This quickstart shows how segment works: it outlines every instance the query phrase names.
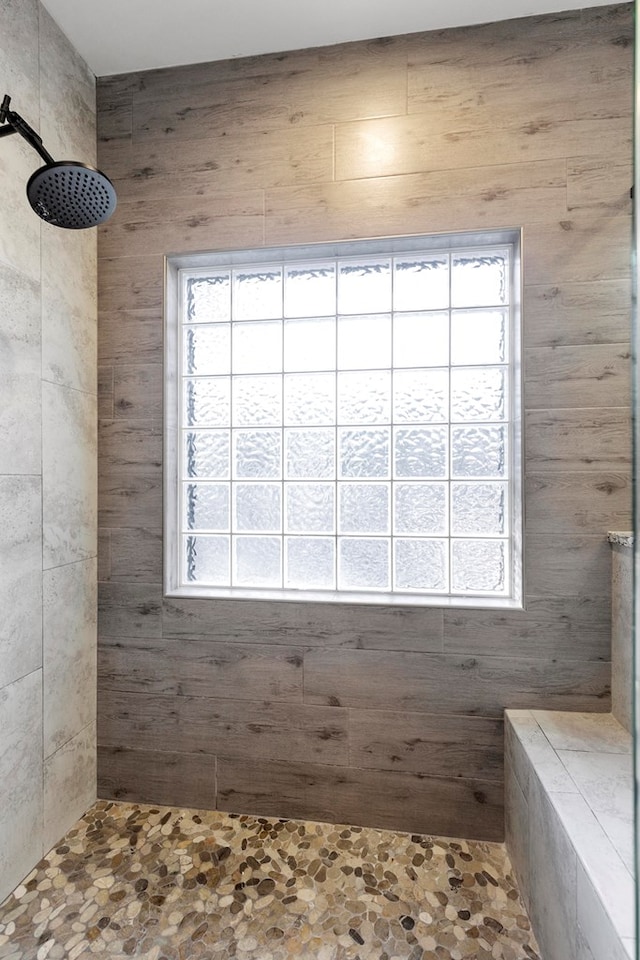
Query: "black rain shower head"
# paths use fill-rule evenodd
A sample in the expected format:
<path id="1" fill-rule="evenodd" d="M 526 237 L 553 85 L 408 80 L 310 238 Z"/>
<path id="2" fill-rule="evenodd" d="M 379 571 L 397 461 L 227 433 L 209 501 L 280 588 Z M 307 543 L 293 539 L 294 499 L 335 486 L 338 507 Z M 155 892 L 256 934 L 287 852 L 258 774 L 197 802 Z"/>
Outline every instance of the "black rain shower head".
<path id="1" fill-rule="evenodd" d="M 107 176 L 89 165 L 74 161 L 55 161 L 44 148 L 40 137 L 18 114 L 10 110 L 10 97 L 6 94 L 0 107 L 0 137 L 18 133 L 36 150 L 45 161 L 45 165 L 37 170 L 30 178 L 27 185 L 27 197 L 32 208 L 42 219 L 51 224 L 65 229 L 82 229 L 95 226 L 107 220 L 115 210 L 117 201 L 115 189 Z"/>
<path id="2" fill-rule="evenodd" d="M 116 195 L 113 185 L 105 175 L 89 165 L 72 161 L 62 161 L 45 165 L 36 171 L 30 178 L 27 185 L 27 197 L 34 211 L 45 221 L 57 226 L 70 229 L 80 229 L 92 227 L 106 220 L 114 211 L 116 204 Z"/>

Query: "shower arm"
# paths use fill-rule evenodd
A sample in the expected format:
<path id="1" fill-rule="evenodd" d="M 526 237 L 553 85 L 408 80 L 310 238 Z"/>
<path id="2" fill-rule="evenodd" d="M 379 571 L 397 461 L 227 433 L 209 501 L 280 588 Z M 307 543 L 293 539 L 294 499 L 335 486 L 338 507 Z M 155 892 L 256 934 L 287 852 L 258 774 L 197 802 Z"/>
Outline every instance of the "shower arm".
<path id="1" fill-rule="evenodd" d="M 55 162 L 53 158 L 44 147 L 41 138 L 19 114 L 9 109 L 10 105 L 10 99 L 9 95 L 5 95 L 0 106 L 0 137 L 8 136 L 15 133 L 20 134 L 38 153 L 47 164 L 52 164 Z"/>

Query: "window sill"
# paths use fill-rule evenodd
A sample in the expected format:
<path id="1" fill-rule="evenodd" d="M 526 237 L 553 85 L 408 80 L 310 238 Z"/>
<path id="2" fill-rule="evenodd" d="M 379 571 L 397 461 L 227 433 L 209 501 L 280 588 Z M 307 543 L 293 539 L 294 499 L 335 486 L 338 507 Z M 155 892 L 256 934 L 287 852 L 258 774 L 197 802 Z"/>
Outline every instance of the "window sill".
<path id="1" fill-rule="evenodd" d="M 375 592 L 356 592 L 288 590 L 265 590 L 232 588 L 217 588 L 202 586 L 165 587 L 164 596 L 169 597 L 200 599 L 247 600 L 257 601 L 315 603 L 352 604 L 404 607 L 411 606 L 449 608 L 462 608 L 522 610 L 524 606 L 521 600 L 507 597 L 503 598 L 488 596 L 462 596 L 422 595 Z"/>

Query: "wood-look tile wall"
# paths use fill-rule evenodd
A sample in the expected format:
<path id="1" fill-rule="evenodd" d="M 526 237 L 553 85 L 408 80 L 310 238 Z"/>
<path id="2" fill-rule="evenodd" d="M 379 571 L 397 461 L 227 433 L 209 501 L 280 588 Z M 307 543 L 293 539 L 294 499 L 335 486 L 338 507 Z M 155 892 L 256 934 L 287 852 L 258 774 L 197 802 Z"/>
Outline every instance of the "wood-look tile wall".
<path id="1" fill-rule="evenodd" d="M 605 532 L 630 523 L 629 356 L 632 12 L 628 4 L 419 35 L 107 78 L 99 82 L 99 165 L 115 179 L 120 201 L 116 215 L 100 232 L 101 595 L 99 717 L 100 795 L 282 816 L 299 816 L 482 838 L 502 837 L 502 712 L 505 707 L 600 711 L 610 708 L 609 551 Z M 162 597 L 162 342 L 163 254 L 389 235 L 523 226 L 524 232 L 526 515 L 526 608 L 525 612 L 171 599 Z"/>

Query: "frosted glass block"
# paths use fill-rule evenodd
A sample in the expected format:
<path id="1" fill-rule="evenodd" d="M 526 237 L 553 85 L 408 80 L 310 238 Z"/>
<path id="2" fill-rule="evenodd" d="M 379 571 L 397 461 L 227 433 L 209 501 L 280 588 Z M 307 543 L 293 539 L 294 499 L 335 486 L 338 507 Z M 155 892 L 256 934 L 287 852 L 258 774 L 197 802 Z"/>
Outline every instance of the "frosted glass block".
<path id="1" fill-rule="evenodd" d="M 185 380 L 185 402 L 184 409 L 186 425 L 191 426 L 226 427 L 230 426 L 230 378 L 225 377 L 207 379 L 191 380 Z"/>
<path id="2" fill-rule="evenodd" d="M 461 365 L 499 364 L 507 362 L 507 311 L 493 310 L 495 311 L 460 311 L 452 312 L 451 321 L 451 363 Z"/>
<path id="3" fill-rule="evenodd" d="M 391 311 L 391 271 L 389 259 L 371 258 L 341 262 L 339 266 L 338 283 L 338 314 L 360 314 Z"/>
<path id="4" fill-rule="evenodd" d="M 359 534 L 370 533 L 386 534 L 390 533 L 390 484 L 370 483 L 358 482 L 360 483 L 340 483 L 338 488 L 339 498 L 339 533 L 355 533 Z"/>
<path id="5" fill-rule="evenodd" d="M 230 324 L 205 324 L 187 327 L 183 328 L 183 373 L 189 375 L 207 375 L 226 374 L 230 373 Z"/>
<path id="6" fill-rule="evenodd" d="M 283 304 L 282 277 L 282 269 L 278 267 L 258 267 L 254 268 L 238 269 L 233 271 L 233 320 L 264 320 L 282 317 Z"/>
<path id="7" fill-rule="evenodd" d="M 342 372 L 338 374 L 338 424 L 364 424 L 389 423 L 391 419 L 391 375 L 389 371 L 365 371 L 361 372 Z"/>
<path id="8" fill-rule="evenodd" d="M 200 536 L 188 536 L 183 539 L 183 556 L 184 578 L 187 583 L 201 583 L 215 586 L 226 587 L 230 586 L 230 538 L 226 536 Z"/>
<path id="9" fill-rule="evenodd" d="M 267 483 L 253 483 L 249 484 L 235 483 L 234 488 L 234 519 L 233 530 L 240 532 L 280 532 L 282 528 L 281 523 L 281 484 Z"/>
<path id="10" fill-rule="evenodd" d="M 187 281 L 186 300 L 186 318 L 189 323 L 208 323 L 226 321 L 230 320 L 231 298 L 231 284 L 229 271 L 210 272 L 206 277 L 191 278 Z"/>
<path id="11" fill-rule="evenodd" d="M 234 377 L 232 383 L 232 413 L 234 426 L 279 426 L 282 422 L 282 378 L 279 374 L 265 376 L 242 376 Z"/>
<path id="12" fill-rule="evenodd" d="M 281 469 L 281 430 L 258 429 L 260 430 L 233 430 L 234 458 L 234 476 L 238 478 L 251 479 L 262 479 L 279 478 Z"/>
<path id="13" fill-rule="evenodd" d="M 456 540 L 452 541 L 452 591 L 464 593 L 484 593 L 502 595 L 507 593 L 506 569 L 507 543 L 502 540 Z"/>
<path id="14" fill-rule="evenodd" d="M 506 419 L 506 372 L 502 367 L 480 369 L 456 368 L 451 370 L 451 420 L 456 421 L 500 421 Z"/>
<path id="15" fill-rule="evenodd" d="M 189 477 L 198 478 L 225 479 L 229 477 L 230 467 L 230 434 L 228 430 L 200 430 L 196 431 L 184 431 L 184 474 Z"/>
<path id="16" fill-rule="evenodd" d="M 395 476 L 399 478 L 442 478 L 447 476 L 447 435 L 448 431 L 446 427 L 433 426 L 421 428 L 396 428 L 394 439 L 395 467 Z"/>
<path id="17" fill-rule="evenodd" d="M 241 323 L 233 323 L 232 328 L 232 370 L 234 374 L 249 373 L 266 373 L 282 371 L 282 321 L 264 321 L 253 323 L 249 322 Z"/>
<path id="18" fill-rule="evenodd" d="M 286 537 L 286 563 L 285 586 L 298 589 L 335 589 L 335 542 L 333 538 L 315 537 Z"/>
<path id="19" fill-rule="evenodd" d="M 383 314 L 351 317 L 340 317 L 338 321 L 338 368 L 343 369 L 391 368 L 391 316 Z"/>
<path id="20" fill-rule="evenodd" d="M 393 409 L 393 418 L 396 423 L 414 423 L 447 422 L 449 414 L 449 370 L 428 370 L 399 370 L 394 372 L 393 383 L 394 404 Z"/>
<path id="21" fill-rule="evenodd" d="M 448 532 L 447 525 L 447 485 L 442 483 L 395 483 L 394 488 L 394 534 L 405 534 L 429 536 L 446 536 Z"/>
<path id="22" fill-rule="evenodd" d="M 286 320 L 284 324 L 284 371 L 299 372 L 325 370 L 334 370 L 336 363 L 336 318 L 316 318 L 296 320 Z"/>
<path id="23" fill-rule="evenodd" d="M 410 313 L 393 315 L 393 367 L 430 367 L 449 366 L 449 312 L 434 312 L 432 313 Z"/>
<path id="24" fill-rule="evenodd" d="M 258 536 L 233 536 L 234 577 L 232 585 L 247 588 L 278 588 L 282 586 L 281 541 L 280 537 Z"/>
<path id="25" fill-rule="evenodd" d="M 500 536 L 506 532 L 507 485 L 503 483 L 475 483 L 452 483 L 451 493 L 452 513 L 451 517 L 452 535 L 457 536 L 473 535 Z"/>
<path id="26" fill-rule="evenodd" d="M 394 285 L 393 306 L 394 310 L 431 310 L 449 307 L 449 254 L 423 255 L 407 255 L 394 258 Z"/>
<path id="27" fill-rule="evenodd" d="M 289 533 L 333 533 L 335 529 L 335 485 L 328 483 L 287 483 L 285 488 L 286 514 L 285 531 Z"/>
<path id="28" fill-rule="evenodd" d="M 338 585 L 339 589 L 369 590 L 390 590 L 390 541 L 385 539 L 369 538 L 345 538 L 339 538 Z"/>
<path id="29" fill-rule="evenodd" d="M 394 544 L 394 586 L 395 590 L 418 591 L 434 591 L 443 592 L 448 590 L 448 542 L 444 540 L 412 539 L 395 539 Z"/>
<path id="30" fill-rule="evenodd" d="M 311 426 L 335 423 L 335 374 L 330 373 L 322 374 L 289 374 L 284 376 L 284 424 L 289 425 Z"/>
<path id="31" fill-rule="evenodd" d="M 480 254 L 466 253 L 454 254 L 452 258 L 451 307 L 484 306 L 495 306 L 508 303 L 509 287 L 509 267 L 508 254 L 504 251 L 496 251 L 492 253 Z"/>
<path id="32" fill-rule="evenodd" d="M 336 314 L 336 274 L 335 263 L 299 263 L 285 268 L 285 317 L 315 317 Z"/>
<path id="33" fill-rule="evenodd" d="M 330 478 L 335 475 L 335 429 L 312 428 L 307 430 L 289 429 L 285 431 L 285 453 L 286 477 L 300 479 L 319 479 Z"/>
<path id="34" fill-rule="evenodd" d="M 344 478 L 387 478 L 389 474 L 389 429 L 362 428 L 364 429 L 344 429 L 339 431 L 339 477 Z"/>
<path id="35" fill-rule="evenodd" d="M 227 532 L 229 528 L 229 505 L 230 497 L 229 484 L 205 483 L 185 483 L 183 487 L 184 528 L 190 530 L 201 530 L 221 532 Z"/>
<path id="36" fill-rule="evenodd" d="M 476 426 L 452 426 L 452 476 L 464 478 L 500 478 L 506 476 L 507 454 L 507 427 L 499 425 L 480 425 Z"/>

